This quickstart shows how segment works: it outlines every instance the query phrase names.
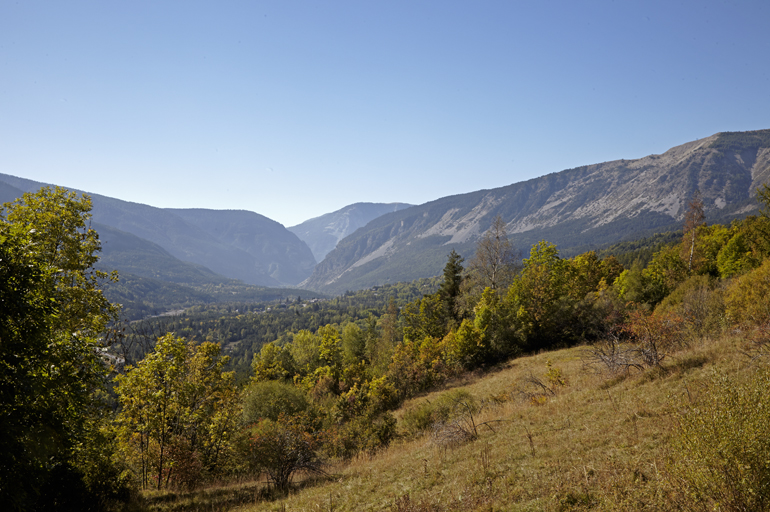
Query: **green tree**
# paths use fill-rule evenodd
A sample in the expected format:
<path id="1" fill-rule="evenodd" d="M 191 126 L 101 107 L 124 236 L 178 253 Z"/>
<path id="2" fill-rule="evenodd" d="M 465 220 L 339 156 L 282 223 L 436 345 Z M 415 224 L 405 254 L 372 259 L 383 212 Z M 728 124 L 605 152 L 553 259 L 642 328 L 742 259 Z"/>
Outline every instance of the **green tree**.
<path id="1" fill-rule="evenodd" d="M 93 269 L 100 246 L 96 232 L 87 227 L 91 205 L 90 200 L 60 188 L 44 188 L 5 205 L 0 211 L 0 394 L 0 500 L 13 510 L 31 508 L 42 493 L 56 493 L 56 479 L 60 477 L 80 482 L 85 487 L 89 486 L 77 464 L 85 461 L 85 454 L 76 452 L 102 417 L 99 391 L 103 388 L 108 370 L 100 355 L 108 343 L 105 333 L 108 323 L 116 317 L 117 309 L 104 298 L 99 287 L 104 274 Z"/>
<path id="2" fill-rule="evenodd" d="M 357 363 L 367 359 L 366 348 L 366 333 L 356 324 L 350 321 L 342 330 L 342 343 L 344 364 L 349 365 Z"/>
<path id="3" fill-rule="evenodd" d="M 290 350 L 281 347 L 274 342 L 263 345 L 259 353 L 254 356 L 252 363 L 254 374 L 253 381 L 280 380 L 291 380 L 297 370 L 297 366 Z"/>
<path id="4" fill-rule="evenodd" d="M 456 302 L 460 292 L 464 269 L 462 265 L 464 259 L 453 249 L 448 256 L 448 260 L 443 272 L 443 280 L 440 286 L 438 293 L 444 304 L 444 309 L 447 322 L 458 323 L 461 319 L 458 311 Z"/>
<path id="5" fill-rule="evenodd" d="M 309 403 L 304 393 L 294 385 L 278 381 L 263 381 L 250 384 L 244 393 L 243 406 L 243 422 L 248 425 L 267 418 L 276 422 L 281 414 L 291 416 L 307 411 Z"/>
<path id="6" fill-rule="evenodd" d="M 569 273 L 569 267 L 566 261 L 561 259 L 555 245 L 542 241 L 531 248 L 530 257 L 523 260 L 523 269 L 510 288 L 507 299 L 521 336 L 531 348 L 542 348 L 563 341 L 563 333 L 559 332 L 559 327 L 567 318 L 561 309 L 562 303 L 561 299 L 566 296 Z"/>
<path id="7" fill-rule="evenodd" d="M 207 342 L 197 345 L 169 334 L 160 338 L 153 352 L 124 375 L 116 378 L 117 384 L 115 389 L 122 407 L 117 419 L 120 428 L 122 448 L 135 462 L 142 487 L 146 488 L 152 483 L 159 490 L 172 482 L 179 486 L 194 487 L 204 470 L 214 474 L 220 469 L 223 456 L 238 418 L 238 400 L 232 372 L 222 372 L 229 358 L 221 356 L 219 345 Z"/>
<path id="8" fill-rule="evenodd" d="M 448 330 L 445 320 L 443 303 L 439 294 L 426 295 L 421 299 L 410 303 L 405 306 L 402 311 L 404 326 L 404 338 L 412 341 L 421 340 L 426 337 L 430 337 L 436 339 L 441 339 L 447 334 Z"/>

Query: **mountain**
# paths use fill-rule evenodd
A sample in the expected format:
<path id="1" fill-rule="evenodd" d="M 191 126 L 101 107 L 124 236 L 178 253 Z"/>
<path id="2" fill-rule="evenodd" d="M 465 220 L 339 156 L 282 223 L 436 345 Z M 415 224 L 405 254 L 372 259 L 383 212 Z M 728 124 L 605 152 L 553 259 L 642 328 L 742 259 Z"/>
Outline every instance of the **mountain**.
<path id="1" fill-rule="evenodd" d="M 413 206 L 405 203 L 367 203 L 363 202 L 349 205 L 339 210 L 306 221 L 298 225 L 286 228 L 294 233 L 309 246 L 316 260 L 321 262 L 327 254 L 335 248 L 339 241 L 346 237 L 376 218 L 387 213 L 398 211 Z"/>
<path id="2" fill-rule="evenodd" d="M 523 251 L 541 239 L 556 243 L 563 253 L 572 253 L 660 231 L 679 230 L 688 202 L 696 190 L 701 192 L 708 222 L 725 222 L 756 210 L 754 195 L 756 188 L 770 179 L 770 129 L 751 132 L 726 132 L 675 147 L 664 153 L 633 160 L 619 160 L 570 169 L 504 187 L 447 197 L 379 217 L 343 240 L 328 254 L 302 286 L 328 293 L 338 293 L 384 283 L 440 274 L 448 254 L 453 248 L 467 258 L 473 255 L 476 241 L 498 215 L 505 221 L 512 242 Z"/>
<path id="3" fill-rule="evenodd" d="M 93 222 L 92 227 L 98 232 L 101 245 L 101 251 L 96 266 L 101 270 L 109 271 L 117 268 L 121 276 L 128 274 L 144 278 L 155 279 L 170 283 L 190 285 L 211 285 L 222 284 L 230 280 L 201 265 L 182 261 L 168 253 L 165 249 L 154 243 L 132 234 L 104 224 Z"/>
<path id="4" fill-rule="evenodd" d="M 297 284 L 310 275 L 315 265 L 315 261 L 309 247 L 299 239 L 296 235 L 279 223 L 253 212 L 241 210 L 173 209 L 166 209 L 180 217 L 190 224 L 198 227 L 222 244 L 243 251 L 252 257 L 259 273 L 268 275 L 279 283 Z"/>
<path id="5" fill-rule="evenodd" d="M 89 193 L 93 203 L 92 215 L 93 222 L 120 230 L 156 244 L 179 260 L 200 265 L 227 278 L 241 280 L 245 283 L 266 286 L 295 285 L 311 274 L 315 261 L 308 246 L 280 224 L 256 213 L 243 211 L 197 210 L 164 209 Z M 34 192 L 46 184 L 0 173 L 0 196 L 7 199 L 21 191 Z"/>

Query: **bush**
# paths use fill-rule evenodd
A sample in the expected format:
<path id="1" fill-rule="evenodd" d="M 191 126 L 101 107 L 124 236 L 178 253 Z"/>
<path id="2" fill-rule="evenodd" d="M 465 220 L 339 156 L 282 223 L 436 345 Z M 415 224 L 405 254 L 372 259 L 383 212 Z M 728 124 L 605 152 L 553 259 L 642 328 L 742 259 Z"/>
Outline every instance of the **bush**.
<path id="1" fill-rule="evenodd" d="M 678 416 L 678 427 L 673 443 L 670 470 L 674 485 L 681 490 L 686 509 L 738 511 L 770 511 L 770 403 L 767 399 L 767 392 L 770 387 L 770 370 L 762 367 L 744 384 L 722 375 L 714 375 L 702 400 L 694 405 L 687 405 Z"/>
<path id="2" fill-rule="evenodd" d="M 630 312 L 628 324 L 623 328 L 629 335 L 636 346 L 639 362 L 648 368 L 659 367 L 669 352 L 684 347 L 684 335 L 682 325 L 682 319 L 676 315 L 668 313 L 653 314 L 649 315 L 642 311 L 638 310 Z"/>
<path id="3" fill-rule="evenodd" d="M 448 422 L 454 415 L 459 403 L 466 403 L 473 404 L 474 412 L 477 407 L 475 398 L 468 392 L 461 389 L 447 392 L 441 395 L 433 402 L 425 401 L 409 409 L 404 413 L 403 420 L 403 427 L 407 435 L 417 435 L 431 429 L 435 424 Z"/>
<path id="4" fill-rule="evenodd" d="M 363 452 L 371 456 L 381 449 L 388 446 L 396 436 L 396 419 L 391 413 L 387 412 L 383 414 L 375 415 L 370 413 L 364 414 L 342 425 L 334 425 L 324 433 L 324 450 L 327 455 L 347 459 L 351 458 Z"/>
<path id="5" fill-rule="evenodd" d="M 672 314 L 681 318 L 690 337 L 697 339 L 709 334 L 719 334 L 724 328 L 724 303 L 722 289 L 718 287 L 716 282 L 703 274 L 691 277 L 682 283 L 669 295 L 661 302 L 655 310 L 656 314 Z"/>
<path id="6" fill-rule="evenodd" d="M 285 492 L 289 489 L 292 476 L 299 471 L 323 474 L 324 464 L 316 452 L 320 446 L 318 436 L 308 423 L 307 418 L 299 417 L 289 418 L 281 415 L 277 421 L 266 419 L 252 427 L 247 452 L 247 457 L 253 470 L 266 472 L 272 482 L 278 490 Z"/>
<path id="7" fill-rule="evenodd" d="M 254 423 L 262 419 L 277 420 L 280 414 L 291 416 L 306 411 L 308 407 L 307 399 L 301 390 L 292 385 L 278 381 L 264 381 L 251 384 L 246 391 L 243 402 L 243 419 L 246 424 Z"/>
<path id="8" fill-rule="evenodd" d="M 759 325 L 770 321 L 770 301 L 766 300 L 770 292 L 770 258 L 758 268 L 744 275 L 732 283 L 728 290 L 725 301 L 726 307 L 726 313 L 729 320 L 736 324 Z"/>

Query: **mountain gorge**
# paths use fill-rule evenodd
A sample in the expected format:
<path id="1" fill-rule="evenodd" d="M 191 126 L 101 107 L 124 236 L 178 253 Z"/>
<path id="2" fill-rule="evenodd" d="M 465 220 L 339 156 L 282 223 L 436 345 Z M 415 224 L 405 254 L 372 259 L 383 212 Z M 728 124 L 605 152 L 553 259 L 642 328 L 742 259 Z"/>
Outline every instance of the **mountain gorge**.
<path id="1" fill-rule="evenodd" d="M 402 203 L 355 203 L 336 211 L 306 221 L 298 225 L 287 228 L 294 233 L 309 246 L 317 262 L 321 262 L 327 254 L 333 250 L 340 241 L 379 216 L 407 208 L 413 205 Z"/>
<path id="2" fill-rule="evenodd" d="M 620 160 L 579 167 L 499 188 L 452 196 L 379 217 L 339 243 L 315 269 L 313 275 L 301 286 L 332 293 L 440 273 L 449 252 L 454 249 L 466 257 L 472 256 L 476 241 L 498 215 L 504 220 L 512 242 L 523 251 L 541 239 L 557 244 L 564 253 L 584 250 L 657 231 L 679 229 L 689 200 L 696 190 L 701 191 L 708 222 L 725 222 L 756 210 L 754 194 L 757 187 L 770 179 L 770 130 L 749 132 L 726 132 L 675 147 L 660 155 L 652 155 L 634 160 Z"/>

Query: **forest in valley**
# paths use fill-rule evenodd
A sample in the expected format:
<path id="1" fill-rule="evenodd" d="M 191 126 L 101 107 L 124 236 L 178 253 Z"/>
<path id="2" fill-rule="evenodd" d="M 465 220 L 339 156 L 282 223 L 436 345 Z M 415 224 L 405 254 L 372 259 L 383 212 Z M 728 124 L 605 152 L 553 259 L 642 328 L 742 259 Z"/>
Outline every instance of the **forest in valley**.
<path id="1" fill-rule="evenodd" d="M 297 491 L 299 479 L 326 478 L 337 464 L 375 458 L 390 446 L 429 433 L 439 446 L 461 445 L 479 438 L 481 402 L 461 392 L 413 407 L 411 400 L 472 376 L 489 375 L 523 358 L 580 346 L 583 368 L 611 379 L 660 372 L 677 352 L 700 345 L 707 339 L 738 333 L 758 365 L 747 386 L 708 404 L 721 414 L 703 414 L 704 421 L 680 420 L 675 454 L 703 454 L 692 467 L 671 467 L 665 492 L 629 508 L 770 510 L 770 443 L 762 392 L 768 382 L 763 364 L 770 338 L 770 186 L 757 191 L 761 212 L 726 225 L 706 225 L 700 197 L 691 197 L 681 232 L 566 258 L 547 240 L 525 249 L 512 246 L 501 218 L 481 237 L 470 259 L 450 251 L 442 276 L 373 288 L 325 300 L 293 299 L 269 303 L 236 302 L 192 307 L 175 316 L 121 323 L 119 306 L 104 298 L 103 284 L 120 276 L 95 270 L 99 247 L 98 233 L 88 227 L 90 199 L 61 189 L 43 189 L 4 206 L 0 214 L 0 404 L 0 499 L 11 510 L 160 510 L 165 495 L 255 481 L 230 493 L 233 503 L 190 505 L 189 510 L 209 510 L 279 499 Z M 562 368 L 549 362 L 544 374 L 528 380 L 535 391 L 524 393 L 527 405 L 543 405 L 567 382 Z M 561 492 L 547 508 L 557 510 L 601 508 L 586 492 Z M 392 502 L 392 511 L 461 509 L 460 505 L 418 505 L 405 494 Z M 713 442 L 693 446 L 688 440 L 705 438 L 705 431 Z M 490 394 L 485 403 L 510 399 Z M 527 429 L 533 458 L 537 447 Z"/>

